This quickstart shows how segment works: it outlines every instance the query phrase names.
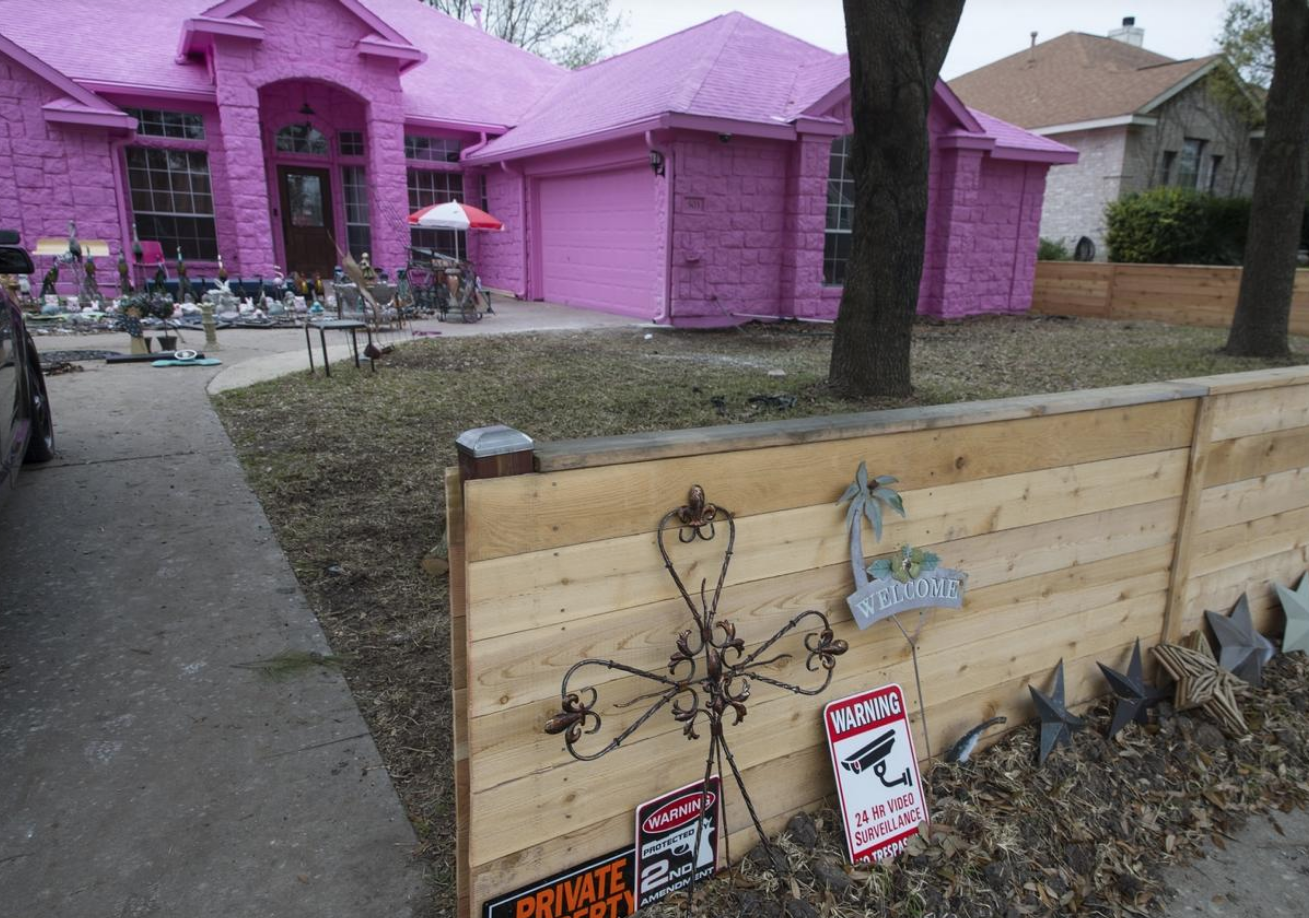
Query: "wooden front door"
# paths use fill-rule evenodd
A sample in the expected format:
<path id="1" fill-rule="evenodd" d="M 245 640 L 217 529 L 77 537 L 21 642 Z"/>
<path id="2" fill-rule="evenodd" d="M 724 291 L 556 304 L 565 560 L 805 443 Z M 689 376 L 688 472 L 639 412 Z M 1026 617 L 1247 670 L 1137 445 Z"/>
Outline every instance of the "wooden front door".
<path id="1" fill-rule="evenodd" d="M 333 240 L 334 228 L 330 173 L 327 169 L 292 166 L 280 166 L 279 177 L 283 231 L 288 271 L 310 276 L 317 272 L 324 278 L 330 278 L 338 259 Z"/>

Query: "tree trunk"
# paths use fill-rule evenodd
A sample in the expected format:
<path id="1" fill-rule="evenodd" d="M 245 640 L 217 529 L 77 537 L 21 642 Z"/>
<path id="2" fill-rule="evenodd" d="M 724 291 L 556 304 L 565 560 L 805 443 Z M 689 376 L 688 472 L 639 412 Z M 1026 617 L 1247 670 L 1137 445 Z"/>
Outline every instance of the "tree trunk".
<path id="1" fill-rule="evenodd" d="M 1238 356 L 1274 357 L 1287 355 L 1289 317 L 1295 277 L 1297 253 L 1309 179 L 1309 4 L 1304 0 L 1272 0 L 1272 35 L 1275 59 L 1272 80 L 1267 99 L 1265 139 L 1256 169 L 1250 225 L 1237 306 L 1225 352 Z"/>
<path id="2" fill-rule="evenodd" d="M 929 146 L 928 115 L 937 78 L 963 9 L 963 0 L 843 0 L 851 71 L 851 109 L 854 128 L 850 161 L 855 181 L 852 251 L 836 323 L 829 373 L 830 384 L 850 395 L 904 397 L 911 394 L 910 347 L 923 264 L 928 195 Z"/>

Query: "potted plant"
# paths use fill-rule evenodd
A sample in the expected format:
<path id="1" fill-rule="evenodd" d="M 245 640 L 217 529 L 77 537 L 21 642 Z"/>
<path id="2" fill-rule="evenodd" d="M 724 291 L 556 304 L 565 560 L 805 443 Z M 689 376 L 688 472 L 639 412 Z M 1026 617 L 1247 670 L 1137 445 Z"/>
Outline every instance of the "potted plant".
<path id="1" fill-rule="evenodd" d="M 163 324 L 158 340 L 162 352 L 175 350 L 178 340 L 176 336 L 169 333 L 168 323 L 172 318 L 174 307 L 172 299 L 165 294 L 156 292 L 139 292 L 122 298 L 120 305 L 120 324 L 132 339 L 132 351 L 144 353 L 149 351 L 144 339 L 144 328 L 141 320 L 152 317 L 160 320 Z"/>

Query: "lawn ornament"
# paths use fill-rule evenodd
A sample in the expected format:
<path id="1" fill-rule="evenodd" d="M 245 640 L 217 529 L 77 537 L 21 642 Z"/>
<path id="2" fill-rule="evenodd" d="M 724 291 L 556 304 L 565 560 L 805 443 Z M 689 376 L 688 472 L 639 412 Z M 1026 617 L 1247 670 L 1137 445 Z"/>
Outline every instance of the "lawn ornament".
<path id="1" fill-rule="evenodd" d="M 1309 653 L 1309 572 L 1302 576 L 1298 586 L 1293 592 L 1279 584 L 1274 585 L 1286 618 L 1286 625 L 1282 642 L 1282 653 L 1289 653 L 1296 650 Z"/>
<path id="2" fill-rule="evenodd" d="M 1146 724 L 1148 720 L 1148 708 L 1156 704 L 1165 697 L 1164 693 L 1144 681 L 1139 637 L 1135 643 L 1127 674 L 1122 674 L 1101 663 L 1096 663 L 1118 699 L 1108 735 L 1111 739 L 1128 723 L 1134 721 L 1139 724 Z"/>
<path id="3" fill-rule="evenodd" d="M 55 260 L 43 277 L 42 284 L 40 291 L 40 296 L 44 298 L 48 296 L 58 296 L 56 286 L 59 276 L 59 265 L 58 260 Z"/>
<path id="4" fill-rule="evenodd" d="M 1056 745 L 1071 746 L 1072 733 L 1083 729 L 1086 725 L 1085 720 L 1070 713 L 1067 709 L 1065 699 L 1064 667 L 1062 658 L 1057 665 L 1052 693 L 1047 695 L 1029 684 L 1029 691 L 1036 705 L 1041 722 L 1038 766 L 1042 765 Z"/>
<path id="5" fill-rule="evenodd" d="M 1174 698 L 1175 708 L 1179 711 L 1200 707 L 1213 718 L 1228 735 L 1236 737 L 1247 735 L 1249 731 L 1235 699 L 1248 690 L 1248 684 L 1229 671 L 1221 667 L 1210 649 L 1207 638 L 1197 630 L 1191 634 L 1183 645 L 1157 644 L 1151 651 L 1158 663 L 1176 682 Z"/>
<path id="6" fill-rule="evenodd" d="M 690 741 L 700 738 L 700 730 L 708 728 L 709 742 L 705 763 L 705 789 L 714 773 L 724 774 L 724 759 L 738 787 L 761 844 L 772 851 L 728 742 L 724 719 L 730 714 L 733 727 L 743 721 L 755 682 L 805 696 L 819 695 L 830 684 L 837 658 L 849 649 L 845 642 L 836 638 L 825 614 L 813 609 L 798 613 L 750 653 L 732 621 L 718 618 L 719 605 L 735 546 L 736 528 L 732 512 L 709 502 L 701 486 L 691 487 L 687 504 L 667 512 L 657 526 L 656 541 L 664 565 L 691 616 L 693 626 L 678 635 L 666 672 L 645 670 L 612 660 L 592 658 L 575 663 L 566 673 L 561 684 L 561 710 L 545 724 L 545 733 L 563 736 L 567 752 L 580 761 L 594 761 L 614 750 L 665 707 Z M 648 701 L 647 710 L 596 751 L 581 751 L 582 738 L 600 733 L 604 725 L 598 709 L 599 690 L 592 685 L 574 688 L 576 674 L 597 669 L 627 673 L 653 684 L 653 690 L 614 707 L 623 708 Z M 726 545 L 716 584 L 709 592 L 703 579 L 696 599 L 686 588 L 669 553 L 665 536 L 675 530 L 679 543 L 712 542 L 726 529 Z M 804 626 L 810 630 L 803 635 L 806 671 L 821 675 L 816 684 L 807 687 L 766 676 L 765 668 L 790 658 L 791 653 L 772 653 L 776 643 Z M 687 886 L 687 915 L 693 908 L 693 883 Z M 700 812 L 707 811 L 706 800 L 702 799 Z M 698 826 L 695 847 L 701 845 Z"/>
<path id="7" fill-rule="evenodd" d="M 967 763 L 984 733 L 993 726 L 1007 724 L 1007 718 L 1003 716 L 998 716 L 985 721 L 967 732 L 947 750 L 944 756 L 944 760 L 949 763 Z"/>
<path id="8" fill-rule="evenodd" d="M 1247 594 L 1242 594 L 1229 616 L 1206 610 L 1205 619 L 1213 630 L 1220 647 L 1218 659 L 1220 665 L 1256 687 L 1262 686 L 1262 669 L 1273 657 L 1275 650 L 1271 642 L 1254 629 Z"/>

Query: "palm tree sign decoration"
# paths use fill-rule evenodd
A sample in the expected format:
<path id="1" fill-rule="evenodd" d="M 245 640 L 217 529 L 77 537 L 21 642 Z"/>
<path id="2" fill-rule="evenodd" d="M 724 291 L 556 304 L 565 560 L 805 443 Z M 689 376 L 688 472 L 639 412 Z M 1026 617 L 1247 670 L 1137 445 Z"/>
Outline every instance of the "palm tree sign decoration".
<path id="1" fill-rule="evenodd" d="M 732 712 L 734 727 L 745 718 L 753 682 L 764 683 L 800 695 L 819 695 L 830 684 L 837 656 L 847 652 L 847 642 L 835 638 L 826 614 L 813 609 L 799 613 L 749 654 L 732 621 L 716 617 L 735 542 L 736 528 L 732 512 L 707 502 L 703 488 L 694 485 L 686 505 L 669 511 L 657 525 L 656 542 L 665 567 L 690 613 L 694 626 L 680 633 L 666 671 L 649 671 L 608 659 L 584 659 L 567 670 L 561 686 L 561 711 L 545 724 L 545 733 L 563 736 L 569 754 L 582 761 L 596 760 L 617 748 L 655 714 L 667 706 L 688 740 L 698 739 L 697 724 L 707 721 L 709 736 L 700 813 L 707 812 L 710 780 L 716 767 L 721 776 L 725 758 L 762 844 L 771 848 L 723 730 L 725 713 Z M 576 690 L 572 686 L 576 673 L 597 668 L 620 671 L 654 683 L 654 690 L 613 706 L 622 709 L 649 701 L 647 709 L 599 750 L 584 753 L 577 748 L 583 737 L 599 733 L 604 725 L 597 710 L 598 692 L 592 684 Z M 727 544 L 713 594 L 707 594 L 704 579 L 694 600 L 676 570 L 665 543 L 666 531 L 676 528 L 679 543 L 715 540 L 717 523 L 727 525 Z M 822 674 L 821 683 L 809 688 L 772 678 L 760 670 L 792 658 L 790 653 L 770 654 L 773 646 L 804 623 L 812 628 L 803 638 L 806 671 Z M 704 819 L 697 820 L 694 850 L 700 850 Z M 687 914 L 693 906 L 694 870 L 687 891 Z M 731 863 L 724 817 L 725 858 Z"/>

